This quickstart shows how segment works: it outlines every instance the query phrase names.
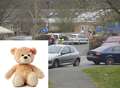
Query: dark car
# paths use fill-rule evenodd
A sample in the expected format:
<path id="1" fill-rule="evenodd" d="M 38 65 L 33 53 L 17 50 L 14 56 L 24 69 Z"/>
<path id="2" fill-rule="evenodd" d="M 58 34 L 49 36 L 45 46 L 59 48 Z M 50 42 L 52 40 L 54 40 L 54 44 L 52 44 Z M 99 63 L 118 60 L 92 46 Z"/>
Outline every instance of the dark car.
<path id="1" fill-rule="evenodd" d="M 95 49 L 91 50 L 87 53 L 87 59 L 90 61 L 92 61 L 96 64 L 100 64 L 102 62 L 108 65 L 110 65 L 116 63 L 120 63 L 120 44 L 117 44 L 113 43 L 113 44 L 101 46 Z"/>

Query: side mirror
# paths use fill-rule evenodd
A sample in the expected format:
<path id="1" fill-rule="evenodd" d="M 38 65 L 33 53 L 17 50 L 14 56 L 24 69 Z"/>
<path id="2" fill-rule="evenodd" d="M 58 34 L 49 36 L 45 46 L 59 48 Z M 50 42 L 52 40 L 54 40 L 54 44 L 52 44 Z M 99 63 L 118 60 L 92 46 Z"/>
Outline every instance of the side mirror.
<path id="1" fill-rule="evenodd" d="M 61 55 L 67 54 L 65 52 L 61 52 Z"/>

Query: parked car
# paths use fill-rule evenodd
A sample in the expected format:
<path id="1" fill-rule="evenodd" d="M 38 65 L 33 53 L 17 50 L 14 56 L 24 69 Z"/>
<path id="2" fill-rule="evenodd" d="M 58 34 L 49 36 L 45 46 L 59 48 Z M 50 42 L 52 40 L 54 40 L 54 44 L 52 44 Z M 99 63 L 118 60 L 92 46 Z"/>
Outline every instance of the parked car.
<path id="1" fill-rule="evenodd" d="M 81 34 L 78 36 L 80 44 L 87 43 L 88 43 L 88 40 L 90 39 L 86 38 L 88 37 L 82 34 Z"/>
<path id="2" fill-rule="evenodd" d="M 51 35 L 52 35 L 56 38 L 54 39 L 59 39 L 61 37 L 61 33 L 51 33 Z"/>
<path id="3" fill-rule="evenodd" d="M 5 38 L 5 40 L 32 40 L 32 36 L 15 36 L 11 37 Z"/>
<path id="4" fill-rule="evenodd" d="M 79 66 L 80 60 L 79 52 L 77 51 L 75 47 L 68 45 L 57 44 L 55 45 L 50 45 L 48 49 L 49 61 L 48 60 L 49 66 L 50 67 L 59 67 L 60 65 L 71 64 L 74 66 Z"/>
<path id="5" fill-rule="evenodd" d="M 113 43 L 113 44 L 101 46 L 95 49 L 91 50 L 87 53 L 87 59 L 90 61 L 92 61 L 96 64 L 100 64 L 102 62 L 108 65 L 110 65 L 116 63 L 120 63 L 120 44 L 117 44 Z"/>
<path id="6" fill-rule="evenodd" d="M 42 34 L 35 36 L 35 38 L 33 39 L 38 40 L 48 40 L 48 45 L 56 44 L 55 43 L 55 38 L 52 37 L 51 34 Z"/>
<path id="7" fill-rule="evenodd" d="M 120 36 L 110 36 L 112 37 L 108 37 L 104 42 L 102 45 L 107 45 L 113 43 L 115 43 L 120 44 Z"/>
<path id="8" fill-rule="evenodd" d="M 88 43 L 88 40 L 90 39 L 86 38 L 88 37 L 83 34 L 72 34 L 70 35 L 69 36 L 69 40 L 64 42 L 66 43 L 64 44 L 75 44 L 73 43 L 79 44 Z"/>
<path id="9" fill-rule="evenodd" d="M 69 40 L 68 36 L 63 35 L 59 38 L 59 42 L 57 43 L 62 44 L 66 44 L 67 40 L 68 42 Z"/>

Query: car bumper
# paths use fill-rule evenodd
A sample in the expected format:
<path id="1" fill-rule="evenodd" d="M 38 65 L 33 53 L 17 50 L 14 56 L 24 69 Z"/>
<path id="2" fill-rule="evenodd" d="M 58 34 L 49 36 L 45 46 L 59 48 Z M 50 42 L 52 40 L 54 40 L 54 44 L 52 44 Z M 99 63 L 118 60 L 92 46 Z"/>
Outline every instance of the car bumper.
<path id="1" fill-rule="evenodd" d="M 88 43 L 88 41 L 80 41 L 80 43 Z"/>
<path id="2" fill-rule="evenodd" d="M 88 54 L 87 59 L 87 60 L 92 61 L 100 61 L 100 57 L 98 56 L 89 56 Z"/>

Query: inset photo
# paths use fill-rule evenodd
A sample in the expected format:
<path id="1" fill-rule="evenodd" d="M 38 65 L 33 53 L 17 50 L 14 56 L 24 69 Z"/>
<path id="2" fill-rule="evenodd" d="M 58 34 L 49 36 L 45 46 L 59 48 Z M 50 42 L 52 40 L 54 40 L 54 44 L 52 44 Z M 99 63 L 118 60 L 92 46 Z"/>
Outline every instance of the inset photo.
<path id="1" fill-rule="evenodd" d="M 39 88 L 41 87 L 48 88 L 48 42 L 46 41 L 0 41 L 0 55 L 1 59 L 0 64 L 0 79 L 1 85 L 0 83 L 0 88 L 14 88 L 18 87 L 23 88 Z"/>

